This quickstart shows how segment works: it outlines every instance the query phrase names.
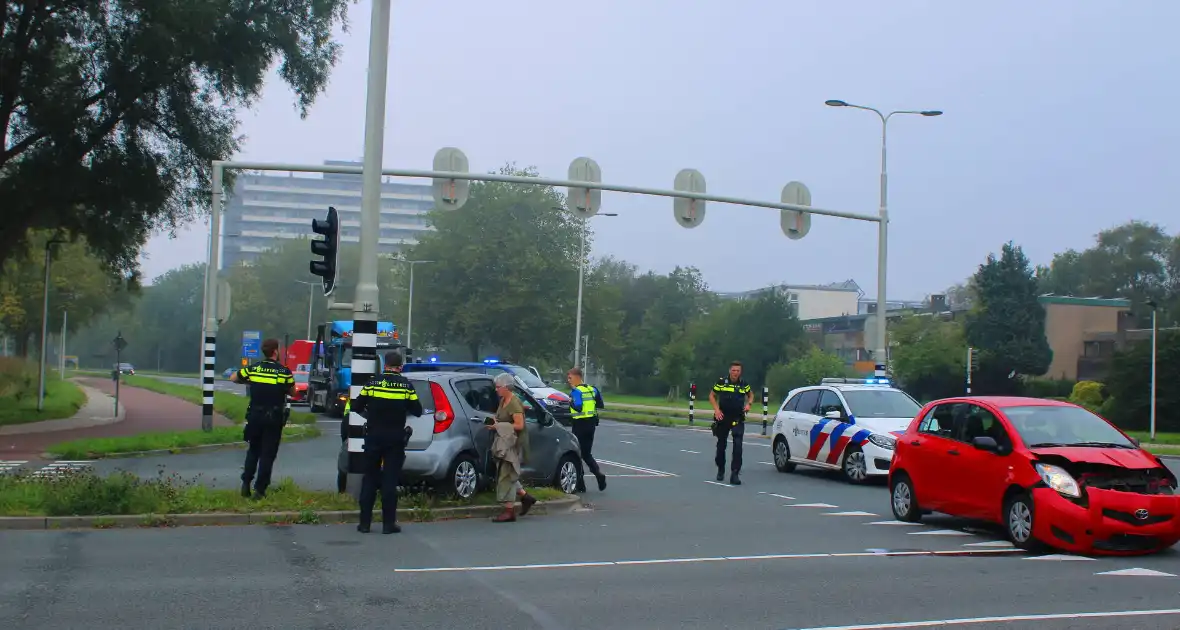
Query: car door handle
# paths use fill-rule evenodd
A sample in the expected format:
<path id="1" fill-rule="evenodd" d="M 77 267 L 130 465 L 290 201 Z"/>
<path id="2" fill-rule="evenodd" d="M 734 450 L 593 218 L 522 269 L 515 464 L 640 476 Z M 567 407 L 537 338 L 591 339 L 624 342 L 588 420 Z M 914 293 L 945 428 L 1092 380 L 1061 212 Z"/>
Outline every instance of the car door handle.
<path id="1" fill-rule="evenodd" d="M 922 443 L 918 440 L 912 440 L 911 442 L 910 440 L 910 445 L 915 446 L 920 446 L 921 444 Z"/>
<path id="2" fill-rule="evenodd" d="M 957 456 L 960 454 L 958 450 L 954 449 L 948 450 L 948 454 L 955 456 Z"/>

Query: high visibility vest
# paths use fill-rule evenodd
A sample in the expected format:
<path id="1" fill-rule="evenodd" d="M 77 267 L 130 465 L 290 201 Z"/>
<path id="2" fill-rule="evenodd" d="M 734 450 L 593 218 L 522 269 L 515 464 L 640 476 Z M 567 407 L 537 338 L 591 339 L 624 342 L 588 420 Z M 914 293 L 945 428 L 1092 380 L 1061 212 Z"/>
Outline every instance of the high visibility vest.
<path id="1" fill-rule="evenodd" d="M 595 391 L 593 387 L 585 384 L 582 384 L 574 388 L 582 394 L 582 410 L 579 412 L 571 412 L 571 419 L 582 419 L 591 418 L 596 416 L 596 410 Z"/>

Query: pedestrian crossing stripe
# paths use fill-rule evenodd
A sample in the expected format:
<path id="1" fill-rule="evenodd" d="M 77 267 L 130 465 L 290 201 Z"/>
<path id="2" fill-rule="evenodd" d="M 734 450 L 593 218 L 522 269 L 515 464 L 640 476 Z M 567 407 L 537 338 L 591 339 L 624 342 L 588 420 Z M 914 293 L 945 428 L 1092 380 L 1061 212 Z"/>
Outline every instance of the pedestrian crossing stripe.
<path id="1" fill-rule="evenodd" d="M 93 462 L 89 460 L 60 460 L 42 465 L 30 473 L 29 477 L 40 478 L 45 478 L 63 475 L 73 472 L 80 472 L 91 468 Z M 17 474 L 29 461 L 27 460 L 0 460 L 0 474 Z"/>

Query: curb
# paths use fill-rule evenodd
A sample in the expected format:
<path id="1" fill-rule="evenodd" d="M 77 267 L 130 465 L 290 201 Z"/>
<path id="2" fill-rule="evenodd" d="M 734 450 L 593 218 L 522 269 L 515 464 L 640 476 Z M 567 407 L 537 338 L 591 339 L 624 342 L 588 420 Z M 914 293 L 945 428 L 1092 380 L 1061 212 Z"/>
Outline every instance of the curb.
<path id="1" fill-rule="evenodd" d="M 157 449 L 145 451 L 139 451 L 93 454 L 88 456 L 96 460 L 107 459 L 134 458 L 155 455 L 167 455 L 206 450 L 233 449 L 246 449 L 246 442 L 232 442 L 230 443 L 208 444 L 183 447 L 178 447 L 171 449 Z M 311 436 L 284 436 L 283 441 L 301 441 L 305 439 L 315 439 Z M 47 452 L 40 454 L 43 459 L 53 460 L 59 456 Z M 296 426 L 312 426 L 310 425 L 292 425 Z"/>
<path id="2" fill-rule="evenodd" d="M 270 525 L 306 524 L 315 525 L 354 523 L 359 522 L 359 510 L 346 511 L 334 511 L 227 513 L 114 515 L 110 516 L 0 517 L 0 531 L 32 530 L 155 528 L 162 527 Z M 496 516 L 502 509 L 501 505 L 478 505 L 428 509 L 427 518 L 419 519 L 415 508 L 402 508 L 398 510 L 399 523 L 422 522 Z M 566 498 L 548 501 L 537 501 L 530 514 L 549 515 L 570 512 L 581 504 L 581 497 L 571 496 Z M 374 510 L 374 522 L 380 522 L 380 510 Z"/>

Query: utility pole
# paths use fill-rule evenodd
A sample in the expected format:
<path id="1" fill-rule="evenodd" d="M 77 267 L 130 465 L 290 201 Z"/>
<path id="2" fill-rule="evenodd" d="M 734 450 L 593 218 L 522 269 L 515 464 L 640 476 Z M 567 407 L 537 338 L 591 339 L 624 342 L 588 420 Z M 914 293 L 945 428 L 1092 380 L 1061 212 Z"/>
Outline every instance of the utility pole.
<path id="1" fill-rule="evenodd" d="M 61 380 L 65 381 L 65 362 L 67 325 L 68 315 L 68 311 L 63 309 L 63 318 L 60 345 L 59 361 Z"/>
<path id="2" fill-rule="evenodd" d="M 50 274 L 52 250 L 53 245 L 65 242 L 58 239 L 50 239 L 45 243 L 44 264 L 43 309 L 42 314 L 40 346 L 37 410 L 42 411 L 44 407 L 45 381 L 47 342 L 47 332 Z"/>

